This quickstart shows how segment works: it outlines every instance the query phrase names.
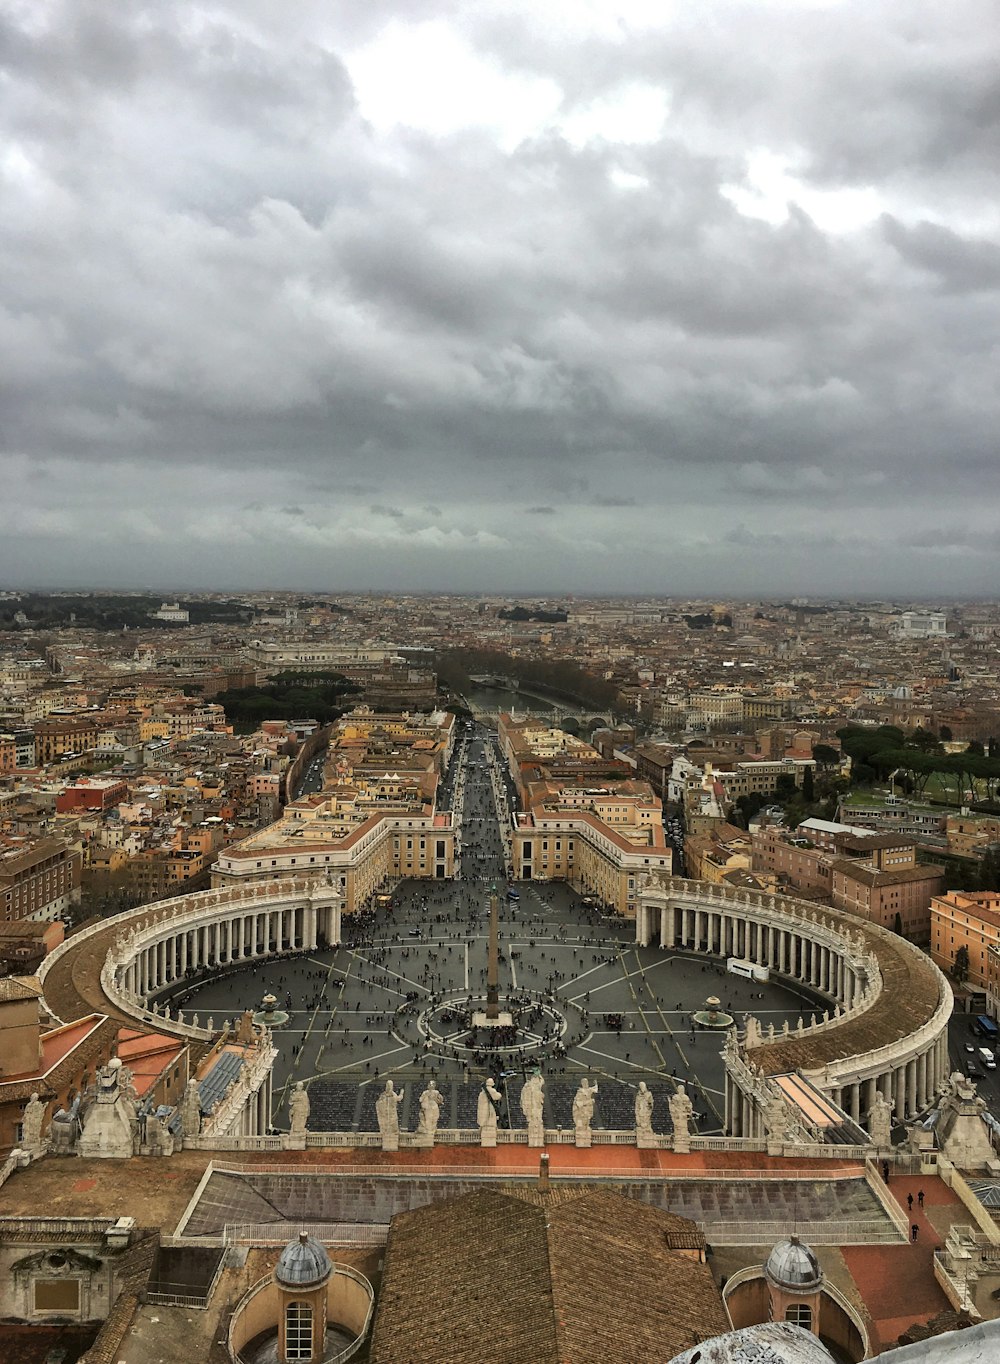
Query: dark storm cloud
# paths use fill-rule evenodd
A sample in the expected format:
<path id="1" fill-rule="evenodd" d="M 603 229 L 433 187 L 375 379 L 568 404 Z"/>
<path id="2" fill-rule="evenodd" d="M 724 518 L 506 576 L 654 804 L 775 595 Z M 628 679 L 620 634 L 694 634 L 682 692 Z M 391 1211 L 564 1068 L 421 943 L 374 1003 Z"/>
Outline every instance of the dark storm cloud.
<path id="1" fill-rule="evenodd" d="M 814 546 L 795 566 L 804 591 L 878 570 L 877 556 L 857 553 L 890 500 L 903 545 L 926 545 L 944 508 L 993 554 L 985 519 L 997 488 L 996 290 L 1000 277 L 996 184 L 998 28 L 984 3 L 712 4 L 651 24 L 648 7 L 623 5 L 620 23 L 586 22 L 579 6 L 406 4 L 147 3 L 117 8 L 95 0 L 10 5 L 0 23 L 4 142 L 0 166 L 2 476 L 28 491 L 4 523 L 0 573 L 15 579 L 43 559 L 55 577 L 85 576 L 112 561 L 119 581 L 183 558 L 194 583 L 243 572 L 280 581 L 469 586 L 635 589 L 663 580 L 662 554 L 683 554 L 692 590 L 778 588 L 789 544 Z M 919 556 L 904 566 L 911 585 L 967 582 L 960 560 L 923 576 Z M 530 548 L 517 545 L 509 521 L 519 506 L 535 517 Z M 512 118 L 537 105 L 534 123 L 511 133 Z"/>

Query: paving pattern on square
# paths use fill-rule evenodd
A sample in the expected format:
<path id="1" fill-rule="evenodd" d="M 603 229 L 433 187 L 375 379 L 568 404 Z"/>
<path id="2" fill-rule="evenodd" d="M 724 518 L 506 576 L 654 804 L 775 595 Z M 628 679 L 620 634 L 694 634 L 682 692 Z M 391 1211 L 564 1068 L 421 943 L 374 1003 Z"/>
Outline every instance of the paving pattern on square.
<path id="1" fill-rule="evenodd" d="M 504 1097 L 498 1121 L 505 1127 L 525 1126 L 517 1099 L 524 1077 L 537 1066 L 546 1079 L 545 1122 L 550 1128 L 569 1127 L 572 1096 L 583 1074 L 598 1082 L 594 1128 L 629 1129 L 634 1125 L 634 1095 L 640 1079 L 654 1092 L 654 1130 L 669 1132 L 667 1101 L 677 1082 L 686 1082 L 703 1135 L 720 1133 L 725 1116 L 721 1034 L 692 1030 L 691 1015 L 713 994 L 740 1022 L 748 1011 L 779 1029 L 824 1007 L 794 982 L 751 982 L 726 973 L 724 963 L 634 945 L 634 923 L 589 905 L 565 883 L 511 882 L 516 899 L 509 899 L 494 793 L 483 770 L 484 739 L 476 737 L 461 794 L 462 826 L 459 877 L 452 881 L 410 881 L 393 890 L 394 906 L 344 918 L 344 943 L 335 949 L 265 961 L 191 982 L 177 1004 L 219 1024 L 274 993 L 289 1020 L 273 1031 L 276 1046 L 274 1128 L 286 1128 L 286 1097 L 297 1080 L 309 1084 L 311 1131 L 375 1131 L 374 1092 L 389 1078 L 405 1092 L 399 1120 L 404 1131 L 416 1126 L 418 1093 L 432 1076 L 444 1095 L 440 1127 L 473 1128 L 480 1085 L 492 1074 Z M 500 1005 L 519 1000 L 537 1008 L 538 1019 L 505 1051 L 488 1046 L 485 1029 L 473 1034 L 465 1014 L 486 989 L 489 899 L 494 884 L 500 896 Z M 503 804 L 510 791 L 497 784 Z"/>

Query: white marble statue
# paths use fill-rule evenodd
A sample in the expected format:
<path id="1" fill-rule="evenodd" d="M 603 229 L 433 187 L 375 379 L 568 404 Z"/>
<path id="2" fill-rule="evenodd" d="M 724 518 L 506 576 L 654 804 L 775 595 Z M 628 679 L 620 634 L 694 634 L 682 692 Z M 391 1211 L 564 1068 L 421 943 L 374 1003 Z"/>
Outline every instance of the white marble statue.
<path id="1" fill-rule="evenodd" d="M 675 1152 L 690 1150 L 690 1132 L 689 1127 L 693 1114 L 693 1105 L 687 1093 L 683 1084 L 679 1084 L 676 1091 L 669 1101 L 668 1105 L 673 1129 L 674 1145 Z"/>
<path id="2" fill-rule="evenodd" d="M 791 1124 L 791 1113 L 784 1097 L 778 1094 L 771 1094 L 764 1107 L 763 1118 L 769 1154 L 780 1154 L 782 1145 L 788 1137 Z"/>
<path id="3" fill-rule="evenodd" d="M 376 1102 L 376 1116 L 384 1150 L 398 1150 L 399 1126 L 398 1108 L 404 1097 L 404 1090 L 396 1091 L 392 1080 L 388 1079 Z"/>
<path id="4" fill-rule="evenodd" d="M 891 1130 L 893 1103 L 885 1099 L 881 1092 L 877 1090 L 868 1115 L 869 1127 L 869 1135 L 873 1145 L 881 1149 L 890 1147 L 891 1141 Z"/>
<path id="5" fill-rule="evenodd" d="M 310 1111 L 310 1099 L 302 1081 L 297 1082 L 289 1100 L 290 1133 L 298 1137 L 306 1132 L 308 1119 Z"/>
<path id="6" fill-rule="evenodd" d="M 197 1080 L 190 1078 L 187 1084 L 180 1103 L 181 1130 L 184 1137 L 197 1137 L 201 1130 L 201 1113 L 200 1090 Z"/>
<path id="7" fill-rule="evenodd" d="M 654 1136 L 652 1128 L 653 1097 L 647 1086 L 645 1081 L 641 1081 L 635 1097 L 634 1106 L 635 1126 L 638 1138 L 648 1138 Z"/>
<path id="8" fill-rule="evenodd" d="M 22 1137 L 20 1143 L 21 1148 L 30 1152 L 36 1152 L 42 1149 L 42 1127 L 46 1106 L 40 1099 L 37 1091 L 32 1093 L 29 1101 L 25 1108 L 22 1121 Z"/>
<path id="9" fill-rule="evenodd" d="M 572 1111 L 577 1145 L 590 1145 L 591 1135 L 591 1125 L 594 1109 L 594 1098 L 599 1090 L 596 1081 L 592 1086 L 584 1076 L 573 1099 Z"/>
<path id="10" fill-rule="evenodd" d="M 480 1129 L 482 1145 L 495 1145 L 497 1129 L 497 1109 L 502 1097 L 490 1076 L 486 1082 L 484 1089 L 480 1093 L 477 1105 L 477 1122 Z"/>
<path id="11" fill-rule="evenodd" d="M 422 1093 L 419 1101 L 420 1115 L 417 1132 L 428 1144 L 433 1145 L 435 1135 L 440 1117 L 440 1111 L 443 1098 L 441 1092 L 437 1089 L 436 1082 L 432 1079 Z"/>
<path id="12" fill-rule="evenodd" d="M 527 1124 L 529 1146 L 544 1146 L 544 1080 L 540 1073 L 529 1077 L 521 1088 L 519 1099 L 521 1108 Z"/>

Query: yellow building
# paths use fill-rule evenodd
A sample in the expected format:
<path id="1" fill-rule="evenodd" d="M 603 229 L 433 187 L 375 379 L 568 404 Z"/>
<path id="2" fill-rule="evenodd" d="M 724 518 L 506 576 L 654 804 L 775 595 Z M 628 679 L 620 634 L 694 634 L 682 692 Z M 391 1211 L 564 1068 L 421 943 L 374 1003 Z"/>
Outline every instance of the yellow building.
<path id="1" fill-rule="evenodd" d="M 330 879 L 340 886 L 346 913 L 366 906 L 403 879 L 446 879 L 455 875 L 455 817 L 436 811 L 437 783 L 450 757 L 454 740 L 454 716 L 438 712 L 429 716 L 377 715 L 361 707 L 340 720 L 332 734 L 325 766 L 327 783 L 323 792 L 291 802 L 275 823 L 221 852 L 212 869 L 213 887 L 246 881 L 277 880 L 291 875 Z"/>
<path id="2" fill-rule="evenodd" d="M 964 947 L 968 955 L 967 985 L 983 989 L 987 988 L 989 972 L 989 950 L 1000 946 L 1000 895 L 996 892 L 975 892 L 952 891 L 930 898 L 930 950 L 932 959 L 945 973 L 950 974 L 959 951 Z"/>

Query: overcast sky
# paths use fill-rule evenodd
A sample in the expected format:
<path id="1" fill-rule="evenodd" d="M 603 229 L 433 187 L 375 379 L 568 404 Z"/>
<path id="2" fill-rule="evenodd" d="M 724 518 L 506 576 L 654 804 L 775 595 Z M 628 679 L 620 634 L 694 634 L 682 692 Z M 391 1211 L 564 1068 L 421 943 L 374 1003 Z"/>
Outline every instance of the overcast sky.
<path id="1" fill-rule="evenodd" d="M 1000 17 L 994 0 L 424 0 L 0 0 L 0 583 L 203 587 L 395 588 L 523 592 L 999 594 Z"/>

